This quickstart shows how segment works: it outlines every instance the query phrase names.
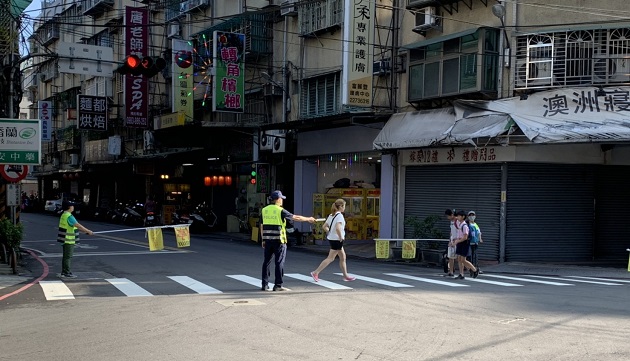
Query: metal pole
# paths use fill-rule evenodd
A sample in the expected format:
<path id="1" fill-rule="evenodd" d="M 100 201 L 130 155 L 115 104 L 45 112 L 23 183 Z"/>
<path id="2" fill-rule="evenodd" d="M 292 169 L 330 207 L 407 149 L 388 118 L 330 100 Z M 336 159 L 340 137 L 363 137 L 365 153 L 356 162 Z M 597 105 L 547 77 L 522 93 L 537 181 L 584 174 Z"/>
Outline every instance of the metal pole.
<path id="1" fill-rule="evenodd" d="M 288 111 L 287 106 L 288 98 L 287 100 L 288 95 L 287 88 L 288 83 L 287 64 L 287 44 L 288 22 L 286 15 L 284 21 L 283 47 L 283 78 L 282 89 L 283 95 L 282 108 L 283 106 L 282 113 L 282 122 L 286 123 L 288 119 Z"/>

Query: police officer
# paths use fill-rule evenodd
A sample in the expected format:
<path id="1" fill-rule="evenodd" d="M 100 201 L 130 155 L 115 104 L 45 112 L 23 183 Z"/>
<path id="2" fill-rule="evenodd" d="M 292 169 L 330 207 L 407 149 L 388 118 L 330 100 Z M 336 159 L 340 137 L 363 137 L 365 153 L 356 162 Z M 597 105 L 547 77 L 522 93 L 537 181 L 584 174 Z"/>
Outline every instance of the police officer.
<path id="1" fill-rule="evenodd" d="M 314 223 L 316 218 L 296 215 L 289 212 L 282 207 L 285 197 L 280 190 L 272 192 L 270 198 L 272 203 L 262 209 L 261 242 L 264 252 L 264 261 L 262 267 L 262 285 L 261 290 L 266 291 L 270 290 L 269 286 L 270 268 L 272 257 L 275 257 L 275 279 L 273 291 L 288 291 L 289 289 L 282 286 L 283 282 L 284 264 L 286 253 L 287 244 L 286 223 L 287 219 L 294 221 Z"/>
<path id="2" fill-rule="evenodd" d="M 79 242 L 79 234 L 78 229 L 89 235 L 93 235 L 92 231 L 79 224 L 72 214 L 74 210 L 74 206 L 71 202 L 64 201 L 62 204 L 63 212 L 60 218 L 59 224 L 57 241 L 63 244 L 63 252 L 61 277 L 68 278 L 76 278 L 70 270 L 71 261 L 75 244 Z"/>

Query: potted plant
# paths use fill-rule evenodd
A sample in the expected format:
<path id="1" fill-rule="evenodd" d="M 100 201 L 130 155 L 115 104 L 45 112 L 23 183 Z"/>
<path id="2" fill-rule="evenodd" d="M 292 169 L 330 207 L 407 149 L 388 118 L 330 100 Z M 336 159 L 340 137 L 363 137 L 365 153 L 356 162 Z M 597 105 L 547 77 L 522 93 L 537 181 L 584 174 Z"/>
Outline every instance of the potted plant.
<path id="1" fill-rule="evenodd" d="M 17 258 L 21 241 L 23 237 L 23 225 L 20 223 L 14 225 L 9 219 L 5 218 L 0 220 L 0 242 L 6 245 L 7 257 L 6 261 L 11 267 L 15 275 L 17 271 Z"/>
<path id="2" fill-rule="evenodd" d="M 410 216 L 405 219 L 405 224 L 412 227 L 412 234 L 414 238 L 419 239 L 418 246 L 423 261 L 431 263 L 440 264 L 442 261 L 442 257 L 441 242 L 436 240 L 445 238 L 444 233 L 436 227 L 436 223 L 440 220 L 440 217 L 436 215 L 430 215 L 422 219 L 416 216 Z"/>

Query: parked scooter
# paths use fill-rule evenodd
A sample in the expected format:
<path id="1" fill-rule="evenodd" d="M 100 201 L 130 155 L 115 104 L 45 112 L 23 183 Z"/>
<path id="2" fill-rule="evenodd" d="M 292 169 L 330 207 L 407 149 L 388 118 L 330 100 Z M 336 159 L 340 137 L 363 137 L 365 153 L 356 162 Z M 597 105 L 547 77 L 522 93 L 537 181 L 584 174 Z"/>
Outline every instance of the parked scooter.
<path id="1" fill-rule="evenodd" d="M 161 225 L 159 219 L 159 217 L 154 213 L 156 212 L 149 211 L 151 212 L 146 212 L 144 219 L 144 226 L 147 227 L 152 227 Z"/>

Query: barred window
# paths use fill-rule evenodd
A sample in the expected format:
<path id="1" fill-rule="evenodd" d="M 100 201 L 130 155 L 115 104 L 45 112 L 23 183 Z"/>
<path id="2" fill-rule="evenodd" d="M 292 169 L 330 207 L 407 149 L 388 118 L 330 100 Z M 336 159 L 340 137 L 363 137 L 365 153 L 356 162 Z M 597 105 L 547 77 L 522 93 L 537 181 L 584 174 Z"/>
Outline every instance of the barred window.
<path id="1" fill-rule="evenodd" d="M 301 117 L 304 118 L 318 117 L 336 114 L 340 113 L 340 82 L 341 72 L 335 73 L 305 80 L 302 85 L 301 102 Z"/>

